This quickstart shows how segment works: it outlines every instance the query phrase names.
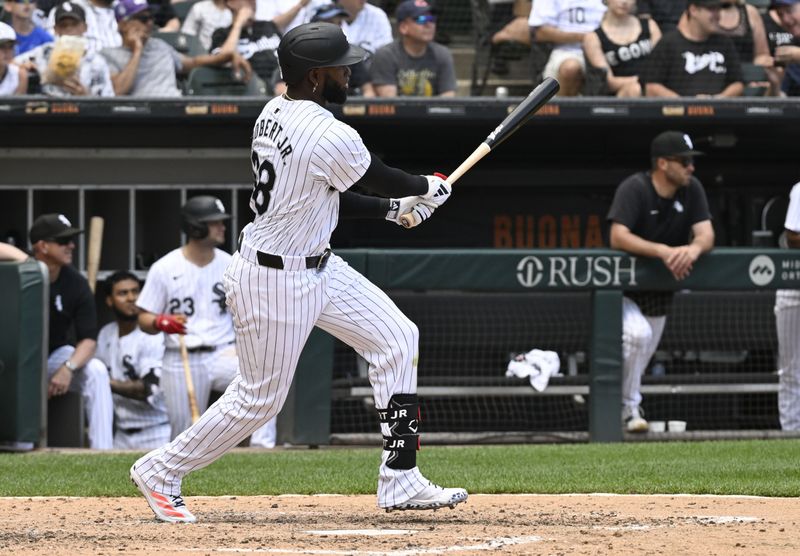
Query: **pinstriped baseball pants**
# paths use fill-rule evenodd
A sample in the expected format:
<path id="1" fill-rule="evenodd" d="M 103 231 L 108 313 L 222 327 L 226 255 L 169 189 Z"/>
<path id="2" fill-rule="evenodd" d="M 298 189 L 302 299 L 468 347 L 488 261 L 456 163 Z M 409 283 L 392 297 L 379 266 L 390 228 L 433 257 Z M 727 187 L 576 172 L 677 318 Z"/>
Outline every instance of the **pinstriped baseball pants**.
<path id="1" fill-rule="evenodd" d="M 113 402 L 108 371 L 105 365 L 99 359 L 91 358 L 85 366 L 77 370 L 70 385 L 69 391 L 81 393 L 89 427 L 88 434 L 90 449 L 113 449 Z M 56 349 L 48 356 L 48 378 L 52 377 L 61 365 L 73 355 L 75 349 L 72 345 L 66 345 Z"/>
<path id="2" fill-rule="evenodd" d="M 642 400 L 641 391 L 641 385 L 642 377 L 650 360 L 655 352 L 662 336 L 667 316 L 645 316 L 635 302 L 629 298 L 623 297 L 622 327 L 623 331 L 623 371 L 622 400 L 624 406 L 633 407 L 639 406 Z"/>
<path id="3" fill-rule="evenodd" d="M 776 295 L 775 315 L 778 346 L 779 383 L 778 400 L 779 415 L 782 430 L 800 430 L 800 291 L 792 290 L 777 290 Z"/>
<path id="4" fill-rule="evenodd" d="M 279 270 L 259 265 L 236 252 L 225 275 L 227 301 L 233 317 L 241 372 L 217 402 L 192 426 L 167 445 L 146 455 L 135 465 L 150 488 L 163 494 L 178 495 L 181 481 L 186 474 L 210 464 L 279 412 L 286 399 L 301 351 L 313 327 L 317 326 L 353 347 L 369 364 L 369 378 L 373 388 L 376 407 L 385 408 L 394 394 L 416 392 L 418 329 L 396 306 L 387 295 L 337 256 L 332 254 L 324 270 Z M 386 453 L 380 468 L 378 487 L 378 504 L 383 507 L 403 502 L 423 489 L 428 484 L 416 467 L 410 470 L 394 470 L 385 466 Z M 381 424 L 383 435 L 390 435 L 388 424 Z"/>

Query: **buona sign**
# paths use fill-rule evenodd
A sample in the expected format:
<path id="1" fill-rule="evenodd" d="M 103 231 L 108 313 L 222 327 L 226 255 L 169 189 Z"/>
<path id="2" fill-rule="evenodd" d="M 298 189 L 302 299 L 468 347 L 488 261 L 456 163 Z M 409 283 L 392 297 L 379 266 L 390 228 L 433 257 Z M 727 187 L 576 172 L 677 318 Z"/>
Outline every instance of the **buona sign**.
<path id="1" fill-rule="evenodd" d="M 541 285 L 541 287 L 617 287 L 636 286 L 636 258 L 624 256 L 596 256 L 590 255 L 560 256 L 527 256 L 521 259 L 517 265 L 517 279 L 523 287 L 531 288 Z"/>

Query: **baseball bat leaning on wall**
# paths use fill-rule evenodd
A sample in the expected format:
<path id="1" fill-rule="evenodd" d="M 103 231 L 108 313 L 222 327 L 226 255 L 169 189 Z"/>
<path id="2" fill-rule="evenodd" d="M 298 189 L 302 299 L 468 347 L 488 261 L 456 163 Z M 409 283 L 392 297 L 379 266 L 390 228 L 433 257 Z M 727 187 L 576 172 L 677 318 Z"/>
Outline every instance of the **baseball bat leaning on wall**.
<path id="1" fill-rule="evenodd" d="M 552 78 L 547 78 L 536 87 L 487 137 L 460 166 L 448 176 L 447 181 L 452 185 L 479 161 L 492 150 L 498 146 L 512 135 L 558 92 L 560 88 L 558 81 Z M 414 223 L 412 213 L 401 216 L 401 221 L 406 228 L 411 227 Z"/>
<path id="2" fill-rule="evenodd" d="M 96 216 L 90 219 L 87 265 L 87 278 L 91 291 L 95 291 L 101 253 L 104 224 L 104 218 Z"/>
<path id="3" fill-rule="evenodd" d="M 196 397 L 193 381 L 189 364 L 188 352 L 183 335 L 178 336 L 182 361 L 184 370 L 186 384 L 192 419 L 192 423 L 196 423 L 200 417 Z"/>

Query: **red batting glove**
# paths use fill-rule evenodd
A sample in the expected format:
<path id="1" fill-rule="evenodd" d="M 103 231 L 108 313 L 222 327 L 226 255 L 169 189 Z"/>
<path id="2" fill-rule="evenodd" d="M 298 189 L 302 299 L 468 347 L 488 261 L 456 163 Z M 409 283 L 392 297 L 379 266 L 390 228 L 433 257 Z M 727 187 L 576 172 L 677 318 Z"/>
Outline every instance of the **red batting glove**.
<path id="1" fill-rule="evenodd" d="M 186 320 L 184 316 L 179 316 L 163 314 L 158 314 L 153 323 L 153 327 L 168 334 L 185 334 L 186 332 L 185 322 Z"/>
<path id="2" fill-rule="evenodd" d="M 434 172 L 434 174 L 433 175 L 447 182 L 448 176 L 438 172 Z"/>

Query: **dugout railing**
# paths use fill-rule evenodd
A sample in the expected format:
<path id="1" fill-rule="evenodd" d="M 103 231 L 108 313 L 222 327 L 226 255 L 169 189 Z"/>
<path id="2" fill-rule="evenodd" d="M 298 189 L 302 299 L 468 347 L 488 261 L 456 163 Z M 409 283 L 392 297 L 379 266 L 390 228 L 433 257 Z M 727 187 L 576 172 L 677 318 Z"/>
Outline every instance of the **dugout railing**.
<path id="1" fill-rule="evenodd" d="M 678 284 L 660 261 L 634 257 L 612 250 L 341 250 L 337 253 L 387 292 L 421 328 L 418 390 L 427 419 L 423 426 L 428 442 L 519 441 L 563 440 L 617 441 L 625 439 L 620 424 L 621 386 L 621 307 L 623 290 L 672 290 L 677 292 L 664 337 L 643 382 L 644 406 L 654 410 L 648 417 L 689 420 L 687 433 L 637 436 L 646 439 L 681 438 L 762 437 L 780 435 L 777 413 L 777 348 L 773 313 L 774 289 L 800 287 L 800 257 L 790 250 L 721 248 L 699 259 L 690 277 Z M 371 443 L 379 437 L 364 362 L 328 335 L 315 330 L 301 361 L 287 407 L 282 411 L 279 440 L 298 444 Z M 504 377 L 508 356 L 534 347 L 552 348 L 561 355 L 561 376 L 552 377 L 543 392 L 535 391 L 526 379 Z M 487 427 L 471 428 L 469 417 L 483 412 Z M 561 423 L 551 431 L 541 423 Z"/>

